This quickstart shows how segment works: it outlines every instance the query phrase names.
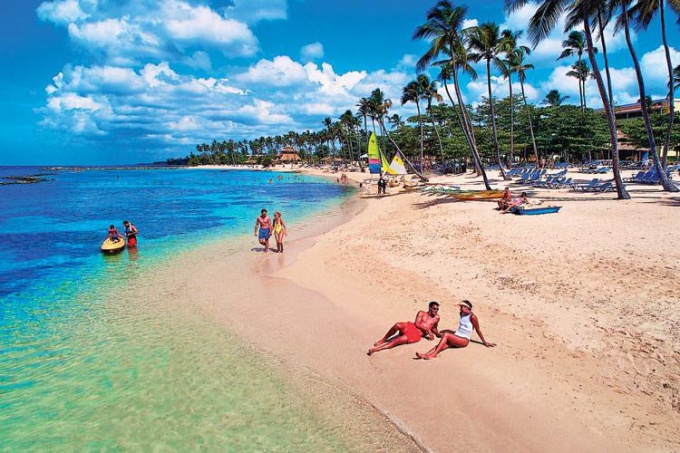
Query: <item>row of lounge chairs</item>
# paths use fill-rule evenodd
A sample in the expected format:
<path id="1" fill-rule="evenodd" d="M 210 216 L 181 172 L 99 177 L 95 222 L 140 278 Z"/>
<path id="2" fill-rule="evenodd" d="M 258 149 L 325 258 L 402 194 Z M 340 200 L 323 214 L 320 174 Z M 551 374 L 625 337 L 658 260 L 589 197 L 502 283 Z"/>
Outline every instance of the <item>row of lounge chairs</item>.
<path id="1" fill-rule="evenodd" d="M 594 174 L 605 174 L 611 171 L 611 167 L 602 166 L 604 167 L 588 168 L 584 168 L 578 171 L 581 173 Z"/>
<path id="2" fill-rule="evenodd" d="M 601 193 L 604 192 L 614 191 L 615 187 L 612 181 L 602 181 L 597 178 L 595 178 L 590 181 L 591 182 L 579 184 L 572 184 L 571 190 L 583 192 Z"/>
<path id="3" fill-rule="evenodd" d="M 657 169 L 653 169 L 646 172 L 642 171 L 639 172 L 634 176 L 630 178 L 625 178 L 624 181 L 629 183 L 648 184 L 658 184 L 661 182 L 661 178 L 660 174 L 655 170 Z M 667 175 L 670 180 L 671 176 L 670 171 L 666 171 Z"/>

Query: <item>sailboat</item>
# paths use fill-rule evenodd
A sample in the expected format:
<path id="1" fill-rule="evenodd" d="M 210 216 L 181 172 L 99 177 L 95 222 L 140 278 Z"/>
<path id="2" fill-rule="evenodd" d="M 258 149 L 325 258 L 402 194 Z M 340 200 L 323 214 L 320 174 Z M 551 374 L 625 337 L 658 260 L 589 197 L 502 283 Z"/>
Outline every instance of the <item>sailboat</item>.
<path id="1" fill-rule="evenodd" d="M 368 152 L 369 172 L 372 174 L 382 174 L 382 169 L 381 154 L 378 146 L 376 134 L 373 132 L 370 137 L 368 144 Z"/>

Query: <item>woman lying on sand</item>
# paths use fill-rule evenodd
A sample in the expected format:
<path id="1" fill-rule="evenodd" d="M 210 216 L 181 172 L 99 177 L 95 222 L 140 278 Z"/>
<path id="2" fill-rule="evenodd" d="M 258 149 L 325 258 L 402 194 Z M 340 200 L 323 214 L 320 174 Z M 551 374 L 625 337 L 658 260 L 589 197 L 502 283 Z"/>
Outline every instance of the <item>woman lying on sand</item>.
<path id="1" fill-rule="evenodd" d="M 469 344 L 471 335 L 474 329 L 486 347 L 494 347 L 496 343 L 488 343 L 485 339 L 480 329 L 477 317 L 472 312 L 472 303 L 464 299 L 460 305 L 460 316 L 459 325 L 456 331 L 445 330 L 441 331 L 441 339 L 438 345 L 433 348 L 425 354 L 416 353 L 416 356 L 420 359 L 428 360 L 435 357 L 443 350 L 450 347 L 463 348 Z"/>

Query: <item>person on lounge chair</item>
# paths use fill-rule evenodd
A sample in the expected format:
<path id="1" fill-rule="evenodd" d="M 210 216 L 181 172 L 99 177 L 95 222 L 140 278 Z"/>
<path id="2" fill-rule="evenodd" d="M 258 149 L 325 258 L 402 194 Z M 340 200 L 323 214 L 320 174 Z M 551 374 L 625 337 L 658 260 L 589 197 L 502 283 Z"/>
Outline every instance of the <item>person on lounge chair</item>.
<path id="1" fill-rule="evenodd" d="M 414 322 L 403 322 L 397 323 L 389 329 L 383 338 L 374 343 L 374 348 L 369 349 L 367 355 L 371 355 L 376 352 L 404 344 L 418 342 L 421 338 L 425 337 L 429 340 L 433 340 L 435 336 L 442 337 L 437 328 L 440 318 L 438 314 L 439 306 L 439 302 L 433 301 L 429 303 L 427 312 L 421 310 L 417 314 Z"/>

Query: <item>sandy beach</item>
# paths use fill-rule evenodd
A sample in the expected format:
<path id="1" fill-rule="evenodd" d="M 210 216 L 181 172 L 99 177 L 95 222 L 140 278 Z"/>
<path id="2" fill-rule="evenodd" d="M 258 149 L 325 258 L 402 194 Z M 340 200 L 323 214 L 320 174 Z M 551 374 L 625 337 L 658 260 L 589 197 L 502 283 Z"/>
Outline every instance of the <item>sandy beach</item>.
<path id="1" fill-rule="evenodd" d="M 365 185 L 337 216 L 305 225 L 292 225 L 285 254 L 262 254 L 252 236 L 176 258 L 167 268 L 146 276 L 144 295 L 152 297 L 162 288 L 164 301 L 197 307 L 240 337 L 281 369 L 318 410 L 345 426 L 348 435 L 374 439 L 372 451 L 452 451 L 461 447 L 469 451 L 680 451 L 680 279 L 680 255 L 676 235 L 680 199 L 655 188 L 628 186 L 635 199 L 616 202 L 614 194 L 577 194 L 567 191 L 532 190 L 529 197 L 546 205 L 562 205 L 560 214 L 537 216 L 500 215 L 491 202 L 458 202 L 451 198 L 428 196 L 417 190 L 387 189 L 396 196 L 361 198 L 363 192 L 376 192 L 375 184 Z M 475 341 L 463 350 L 446 350 L 434 361 L 415 360 L 415 352 L 426 352 L 433 344 L 427 340 L 366 356 L 367 349 L 397 321 L 409 321 L 433 299 L 441 302 L 441 328 L 456 329 L 460 299 L 471 299 L 486 338 L 499 346 L 489 349 Z M 438 177 L 432 181 L 480 189 L 480 179 L 469 175 Z M 239 255 L 244 265 L 225 282 L 224 251 Z M 493 186 L 519 192 L 524 187 L 495 180 Z M 349 172 L 350 184 L 357 184 L 369 175 Z"/>

